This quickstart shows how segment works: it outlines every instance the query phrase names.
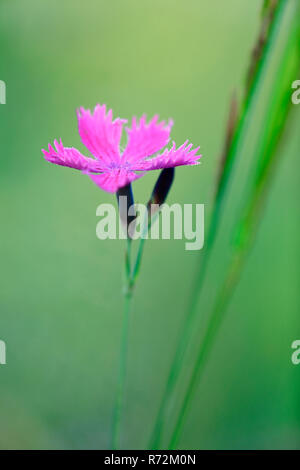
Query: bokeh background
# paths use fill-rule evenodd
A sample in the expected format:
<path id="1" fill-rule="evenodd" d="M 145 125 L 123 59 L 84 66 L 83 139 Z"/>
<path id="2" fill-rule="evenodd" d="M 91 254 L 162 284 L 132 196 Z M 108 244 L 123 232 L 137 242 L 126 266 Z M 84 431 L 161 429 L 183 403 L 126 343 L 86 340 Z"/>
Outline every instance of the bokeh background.
<path id="1" fill-rule="evenodd" d="M 208 225 L 230 99 L 234 90 L 241 90 L 251 50 L 259 30 L 261 0 L 229 0 L 145 1 L 63 0 L 0 0 L 0 36 L 1 46 L 0 79 L 7 83 L 7 104 L 0 106 L 1 200 L 1 227 L 0 338 L 7 343 L 7 365 L 0 366 L 0 448 L 62 449 L 109 448 L 112 411 L 116 388 L 122 309 L 121 294 L 124 240 L 99 241 L 96 237 L 96 208 L 100 203 L 116 201 L 78 172 L 48 164 L 42 157 L 41 151 L 52 139 L 61 137 L 66 145 L 84 149 L 78 136 L 75 109 L 81 105 L 92 108 L 97 102 L 109 104 L 116 116 L 127 118 L 144 113 L 174 118 L 173 138 L 179 144 L 188 139 L 201 147 L 203 157 L 201 166 L 178 169 L 169 202 L 204 203 Z M 300 448 L 300 409 L 299 402 L 300 368 L 291 363 L 291 342 L 300 337 L 298 276 L 299 272 L 299 139 L 295 121 L 291 123 L 254 246 L 198 388 L 180 443 L 180 448 L 235 449 L 250 448 Z M 184 250 L 184 240 L 147 241 L 141 274 L 135 295 L 131 320 L 128 375 L 122 430 L 122 448 L 146 448 L 180 328 L 199 253 Z M 219 288 L 230 251 L 230 232 L 238 203 L 245 187 L 250 160 L 254 154 L 251 140 L 243 150 L 222 219 L 222 225 L 212 258 L 198 314 L 208 315 Z M 154 172 L 133 183 L 137 202 L 146 202 L 158 175 Z M 264 124 L 262 112 L 251 124 L 254 137 Z M 262 106 L 269 90 L 267 83 L 259 98 Z M 177 393 L 184 390 L 185 380 L 183 376 Z"/>

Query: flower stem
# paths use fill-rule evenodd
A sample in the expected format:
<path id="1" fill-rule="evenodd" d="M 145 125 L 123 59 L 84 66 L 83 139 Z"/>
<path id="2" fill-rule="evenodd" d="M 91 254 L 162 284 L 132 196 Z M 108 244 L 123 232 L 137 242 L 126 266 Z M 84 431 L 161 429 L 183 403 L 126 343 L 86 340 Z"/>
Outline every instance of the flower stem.
<path id="1" fill-rule="evenodd" d="M 129 326 L 131 302 L 136 281 L 140 270 L 143 251 L 147 234 L 156 215 L 152 219 L 148 220 L 148 214 L 146 213 L 145 218 L 145 222 L 143 230 L 143 236 L 141 237 L 135 261 L 131 270 L 131 238 L 127 237 L 127 246 L 125 254 L 125 277 L 124 300 L 123 321 L 119 365 L 119 374 L 116 400 L 115 404 L 112 433 L 112 449 L 115 450 L 119 448 L 120 442 L 120 428 L 122 413 L 124 402 L 124 398 L 126 375 L 127 366 L 128 346 Z"/>
<path id="2" fill-rule="evenodd" d="M 148 213 L 145 214 L 144 226 L 142 236 L 141 236 L 139 245 L 135 262 L 132 271 L 131 281 L 133 287 L 134 286 L 140 271 L 141 263 L 144 249 L 144 245 L 147 238 L 147 235 L 152 225 L 158 216 L 158 212 L 152 216 L 152 217 L 153 218 L 149 217 Z"/>
<path id="3" fill-rule="evenodd" d="M 119 369 L 119 374 L 116 399 L 114 413 L 112 433 L 112 449 L 118 449 L 120 444 L 120 426 L 123 407 L 127 364 L 128 346 L 129 323 L 132 294 L 131 271 L 130 265 L 131 243 L 131 239 L 127 238 L 127 248 L 125 254 L 125 279 L 126 279 L 124 291 L 124 308 L 123 312 L 121 346 L 120 350 Z"/>

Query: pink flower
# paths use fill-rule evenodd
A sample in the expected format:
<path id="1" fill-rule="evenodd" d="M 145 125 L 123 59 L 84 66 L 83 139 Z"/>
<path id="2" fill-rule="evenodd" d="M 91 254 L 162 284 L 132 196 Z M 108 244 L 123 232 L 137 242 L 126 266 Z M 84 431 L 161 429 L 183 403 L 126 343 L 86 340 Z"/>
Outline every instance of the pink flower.
<path id="1" fill-rule="evenodd" d="M 79 131 L 82 142 L 96 159 L 84 156 L 77 149 L 64 147 L 60 139 L 60 142 L 54 141 L 55 149 L 49 144 L 48 151 L 42 150 L 46 160 L 52 163 L 77 169 L 88 175 L 97 186 L 106 191 L 113 193 L 119 189 L 142 176 L 145 171 L 174 167 L 184 165 L 196 165 L 201 155 L 197 155 L 198 148 L 192 149 L 192 145 L 187 141 L 177 149 L 174 142 L 171 149 L 166 149 L 160 154 L 152 158 L 149 158 L 168 144 L 171 128 L 174 123 L 170 120 L 167 124 L 163 121 L 159 123 L 157 114 L 147 124 L 145 115 L 138 121 L 133 117 L 131 127 L 126 127 L 128 141 L 124 152 L 120 153 L 120 142 L 123 124 L 128 121 L 118 118 L 113 121 L 111 109 L 106 114 L 106 106 L 97 104 L 93 114 L 88 110 L 81 108 L 77 111 Z"/>

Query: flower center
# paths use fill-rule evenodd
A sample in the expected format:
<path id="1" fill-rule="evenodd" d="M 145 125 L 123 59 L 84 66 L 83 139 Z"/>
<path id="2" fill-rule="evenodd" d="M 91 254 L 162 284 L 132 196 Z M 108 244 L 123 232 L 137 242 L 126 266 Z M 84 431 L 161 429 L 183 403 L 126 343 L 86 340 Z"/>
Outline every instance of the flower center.
<path id="1" fill-rule="evenodd" d="M 127 169 L 131 166 L 129 162 L 127 161 L 123 162 L 110 162 L 109 167 L 111 169 Z"/>

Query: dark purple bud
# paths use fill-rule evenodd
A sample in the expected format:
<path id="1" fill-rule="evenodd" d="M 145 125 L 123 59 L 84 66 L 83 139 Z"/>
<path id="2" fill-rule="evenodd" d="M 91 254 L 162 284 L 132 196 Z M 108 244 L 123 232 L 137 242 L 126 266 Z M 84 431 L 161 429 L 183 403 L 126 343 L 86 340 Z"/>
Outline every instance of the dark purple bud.
<path id="1" fill-rule="evenodd" d="M 132 224 L 136 217 L 136 212 L 134 208 L 134 201 L 131 184 L 128 184 L 118 190 L 116 194 L 119 208 L 119 212 L 121 221 L 127 235 L 130 239 L 134 231 L 133 224 Z"/>
<path id="2" fill-rule="evenodd" d="M 175 168 L 167 168 L 162 170 L 155 185 L 150 199 L 148 202 L 147 206 L 152 215 L 165 201 L 174 180 Z M 157 206 L 151 209 L 151 205 L 155 205 Z"/>

